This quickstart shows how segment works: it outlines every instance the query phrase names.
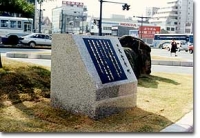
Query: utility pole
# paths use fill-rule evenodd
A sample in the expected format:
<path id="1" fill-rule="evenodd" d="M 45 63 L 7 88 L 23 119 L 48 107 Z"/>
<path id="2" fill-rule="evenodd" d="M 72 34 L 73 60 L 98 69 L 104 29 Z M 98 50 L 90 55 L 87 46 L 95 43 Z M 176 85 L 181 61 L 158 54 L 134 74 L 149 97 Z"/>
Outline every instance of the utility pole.
<path id="1" fill-rule="evenodd" d="M 151 18 L 151 17 L 137 16 L 133 16 L 133 17 L 140 18 L 141 20 L 140 30 L 141 32 L 140 37 L 142 40 L 142 34 L 143 34 L 142 30 L 143 22 L 144 20 L 142 19 L 146 19 Z"/>
<path id="2" fill-rule="evenodd" d="M 0 54 L 0 68 L 2 68 L 2 64 L 1 57 L 1 52 Z"/>
<path id="3" fill-rule="evenodd" d="M 41 11 L 42 13 L 41 6 L 42 2 L 38 3 L 40 4 L 39 15 L 39 33 L 41 33 Z"/>
<path id="4" fill-rule="evenodd" d="M 63 15 L 63 10 L 62 8 L 61 15 L 61 25 L 60 30 L 62 35 L 63 31 L 63 22 L 64 18 L 63 20 L 64 14 Z"/>
<path id="5" fill-rule="evenodd" d="M 38 2 L 40 6 L 39 13 L 39 33 L 41 33 L 41 21 L 42 15 L 41 17 L 42 11 L 41 6 L 44 0 L 37 0 L 37 2 Z"/>
<path id="6" fill-rule="evenodd" d="M 115 2 L 111 1 L 99 0 L 100 4 L 100 19 L 98 20 L 99 28 L 99 36 L 102 36 L 102 8 L 103 2 L 113 3 L 118 4 L 125 4 L 122 6 L 123 8 L 124 11 L 125 9 L 128 10 L 130 9 L 130 5 L 126 4 L 128 3 Z"/>
<path id="7" fill-rule="evenodd" d="M 100 0 L 100 13 L 99 26 L 99 36 L 102 36 L 102 8 L 103 0 Z"/>

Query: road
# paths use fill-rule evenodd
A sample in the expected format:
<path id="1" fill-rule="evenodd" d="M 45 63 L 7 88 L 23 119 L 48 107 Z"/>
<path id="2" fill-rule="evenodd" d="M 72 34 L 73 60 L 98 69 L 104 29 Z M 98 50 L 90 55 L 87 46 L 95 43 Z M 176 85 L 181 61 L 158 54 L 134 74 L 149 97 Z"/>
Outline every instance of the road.
<path id="1" fill-rule="evenodd" d="M 3 54 L 7 52 L 44 52 L 49 51 L 50 53 L 51 49 L 30 49 L 14 48 L 0 48 L 0 53 L 4 53 Z M 164 49 L 152 49 L 151 54 L 151 55 L 160 56 L 168 57 L 170 56 L 170 52 Z M 193 61 L 193 54 L 189 54 L 189 52 L 181 51 L 182 52 L 177 52 L 178 57 L 184 58 L 184 59 L 188 60 Z"/>
<path id="2" fill-rule="evenodd" d="M 151 54 L 151 55 L 160 56 L 169 57 L 170 56 L 170 52 L 165 49 L 152 49 Z M 190 52 L 181 51 L 179 52 L 177 52 L 178 57 L 181 58 L 182 58 L 189 61 L 193 61 L 193 54 L 188 53 Z"/>
<path id="3" fill-rule="evenodd" d="M 166 66 L 156 65 L 152 65 L 152 72 L 159 72 L 176 73 L 193 74 L 193 67 L 189 67 L 173 66 Z M 49 51 L 49 52 L 52 50 L 42 49 L 27 49 L 5 48 L 0 48 L 0 52 L 4 54 L 1 55 L 5 56 L 5 53 L 8 52 L 42 52 Z M 45 66 L 51 67 L 51 60 L 37 59 L 29 59 L 23 58 L 25 59 L 19 58 L 13 58 L 13 60 L 16 60 L 26 62 L 32 63 Z M 168 51 L 163 49 L 152 49 L 151 55 L 163 56 L 167 56 L 166 57 L 170 56 Z M 186 59 L 193 61 L 193 54 L 189 54 L 188 52 L 182 51 L 180 52 L 178 52 L 178 56 L 183 58 Z"/>
<path id="4" fill-rule="evenodd" d="M 152 65 L 152 72 L 159 72 L 174 73 L 178 73 L 189 74 L 193 74 L 193 67 L 189 67 L 173 66 L 168 66 L 156 65 Z M 51 60 L 37 59 L 25 59 L 17 58 L 13 58 L 13 60 L 21 61 L 25 62 L 32 63 L 44 66 L 51 67 Z"/>

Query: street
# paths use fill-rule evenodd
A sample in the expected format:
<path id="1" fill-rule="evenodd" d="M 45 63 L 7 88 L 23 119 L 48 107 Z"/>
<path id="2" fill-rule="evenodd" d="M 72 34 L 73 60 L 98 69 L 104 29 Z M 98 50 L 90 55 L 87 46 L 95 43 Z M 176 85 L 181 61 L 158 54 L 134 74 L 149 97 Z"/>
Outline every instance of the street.
<path id="1" fill-rule="evenodd" d="M 152 65 L 152 72 L 159 72 L 176 73 L 193 74 L 193 67 L 188 67 L 176 66 L 166 66 L 156 65 Z M 26 49 L 8 48 L 0 48 L 0 52 L 4 54 L 1 55 L 5 56 L 6 52 L 40 52 L 51 52 L 51 50 L 43 49 Z M 32 63 L 36 64 L 50 67 L 51 65 L 51 60 L 43 59 L 36 59 L 18 58 L 13 58 L 13 60 L 16 60 L 25 62 Z M 169 51 L 162 49 L 152 49 L 151 55 L 160 56 L 170 57 L 169 56 Z M 193 54 L 189 54 L 188 52 L 182 51 L 180 52 L 178 52 L 178 56 L 187 60 L 193 61 Z"/>
<path id="2" fill-rule="evenodd" d="M 170 52 L 168 50 L 164 49 L 153 49 L 152 47 L 151 51 L 151 55 L 159 56 L 170 57 Z M 190 52 L 181 51 L 179 52 L 177 52 L 178 58 L 182 58 L 189 61 L 193 61 L 193 54 L 188 53 Z"/>
<path id="3" fill-rule="evenodd" d="M 174 73 L 192 74 L 193 74 L 193 67 L 189 67 L 175 66 L 177 67 L 173 66 L 168 66 L 156 65 L 152 65 L 152 72 L 159 72 Z M 25 59 L 19 58 L 11 58 L 14 60 L 21 61 L 25 62 L 32 63 L 44 66 L 51 67 L 51 60 L 39 59 L 29 59 L 23 58 Z"/>

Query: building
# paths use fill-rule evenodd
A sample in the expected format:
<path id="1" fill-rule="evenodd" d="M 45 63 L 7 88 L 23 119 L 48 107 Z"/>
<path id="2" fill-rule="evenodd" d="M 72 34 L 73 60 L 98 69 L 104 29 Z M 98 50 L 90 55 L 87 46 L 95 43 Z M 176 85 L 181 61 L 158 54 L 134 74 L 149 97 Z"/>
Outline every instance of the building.
<path id="1" fill-rule="evenodd" d="M 179 33 L 177 34 L 186 33 L 193 33 L 193 0 L 168 0 L 168 2 L 164 6 L 157 10 L 157 13 L 153 15 L 149 22 L 156 25 L 161 26 L 161 29 L 163 29 L 169 32 L 170 33 Z"/>
<path id="2" fill-rule="evenodd" d="M 49 17 L 46 16 L 42 18 L 41 29 L 41 31 L 42 33 L 51 34 L 52 30 L 51 32 L 52 28 L 52 24 L 49 18 Z"/>
<path id="3" fill-rule="evenodd" d="M 87 18 L 87 9 L 83 2 L 62 1 L 62 5 L 61 7 L 57 7 L 52 10 L 52 33 L 72 33 L 74 34 L 83 33 L 84 29 L 83 25 L 85 25 L 84 21 L 85 22 Z"/>
<path id="4" fill-rule="evenodd" d="M 123 15 L 118 15 L 112 14 L 110 18 L 102 18 L 102 35 L 111 35 L 112 33 L 112 27 L 114 26 L 118 26 L 133 27 L 138 29 L 140 25 L 140 24 L 137 19 L 125 18 L 125 16 Z M 89 21 L 89 29 L 91 34 L 94 35 L 98 35 L 99 31 L 98 22 L 99 18 L 97 17 L 91 17 Z"/>
<path id="5" fill-rule="evenodd" d="M 144 30 L 140 31 L 140 28 L 151 28 L 158 27 L 153 24 L 149 24 L 148 21 L 145 20 L 141 21 L 140 19 L 136 18 L 125 18 L 125 16 L 123 15 L 118 15 L 112 14 L 110 18 L 102 18 L 102 35 L 111 35 L 121 37 L 119 36 L 126 35 L 131 35 L 130 32 L 131 31 L 138 30 L 138 33 L 142 33 L 141 32 L 144 34 L 142 38 L 145 42 L 152 43 L 154 36 L 153 38 L 151 34 L 151 37 L 144 37 L 148 35 L 146 34 L 143 33 L 148 33 L 148 32 L 152 33 L 152 31 L 148 30 L 150 31 Z M 99 31 L 98 22 L 99 18 L 95 17 L 90 17 L 89 24 L 88 22 L 90 34 L 93 35 L 98 35 Z M 145 27 L 140 27 L 143 26 Z M 119 33 L 120 30 L 120 35 Z"/>
<path id="6" fill-rule="evenodd" d="M 153 17 L 153 15 L 155 15 L 159 9 L 158 7 L 146 7 L 146 13 L 145 13 L 147 17 Z"/>

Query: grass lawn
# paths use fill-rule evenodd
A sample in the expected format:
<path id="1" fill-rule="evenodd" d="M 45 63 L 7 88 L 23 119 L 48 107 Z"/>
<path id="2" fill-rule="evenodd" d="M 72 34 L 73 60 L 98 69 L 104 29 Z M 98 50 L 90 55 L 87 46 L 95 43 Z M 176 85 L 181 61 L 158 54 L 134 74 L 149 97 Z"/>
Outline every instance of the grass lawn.
<path id="1" fill-rule="evenodd" d="M 51 105 L 50 96 L 50 69 L 42 67 L 10 60 L 3 58 L 3 69 L 0 69 L 0 131 L 3 132 L 158 132 L 179 119 L 193 108 L 193 76 L 194 75 L 161 73 L 153 73 L 149 76 L 144 76 L 140 78 L 138 82 L 137 99 L 137 107 L 125 111 L 100 120 L 93 120 L 85 115 L 76 115 L 72 114 L 67 111 L 53 108 Z"/>

